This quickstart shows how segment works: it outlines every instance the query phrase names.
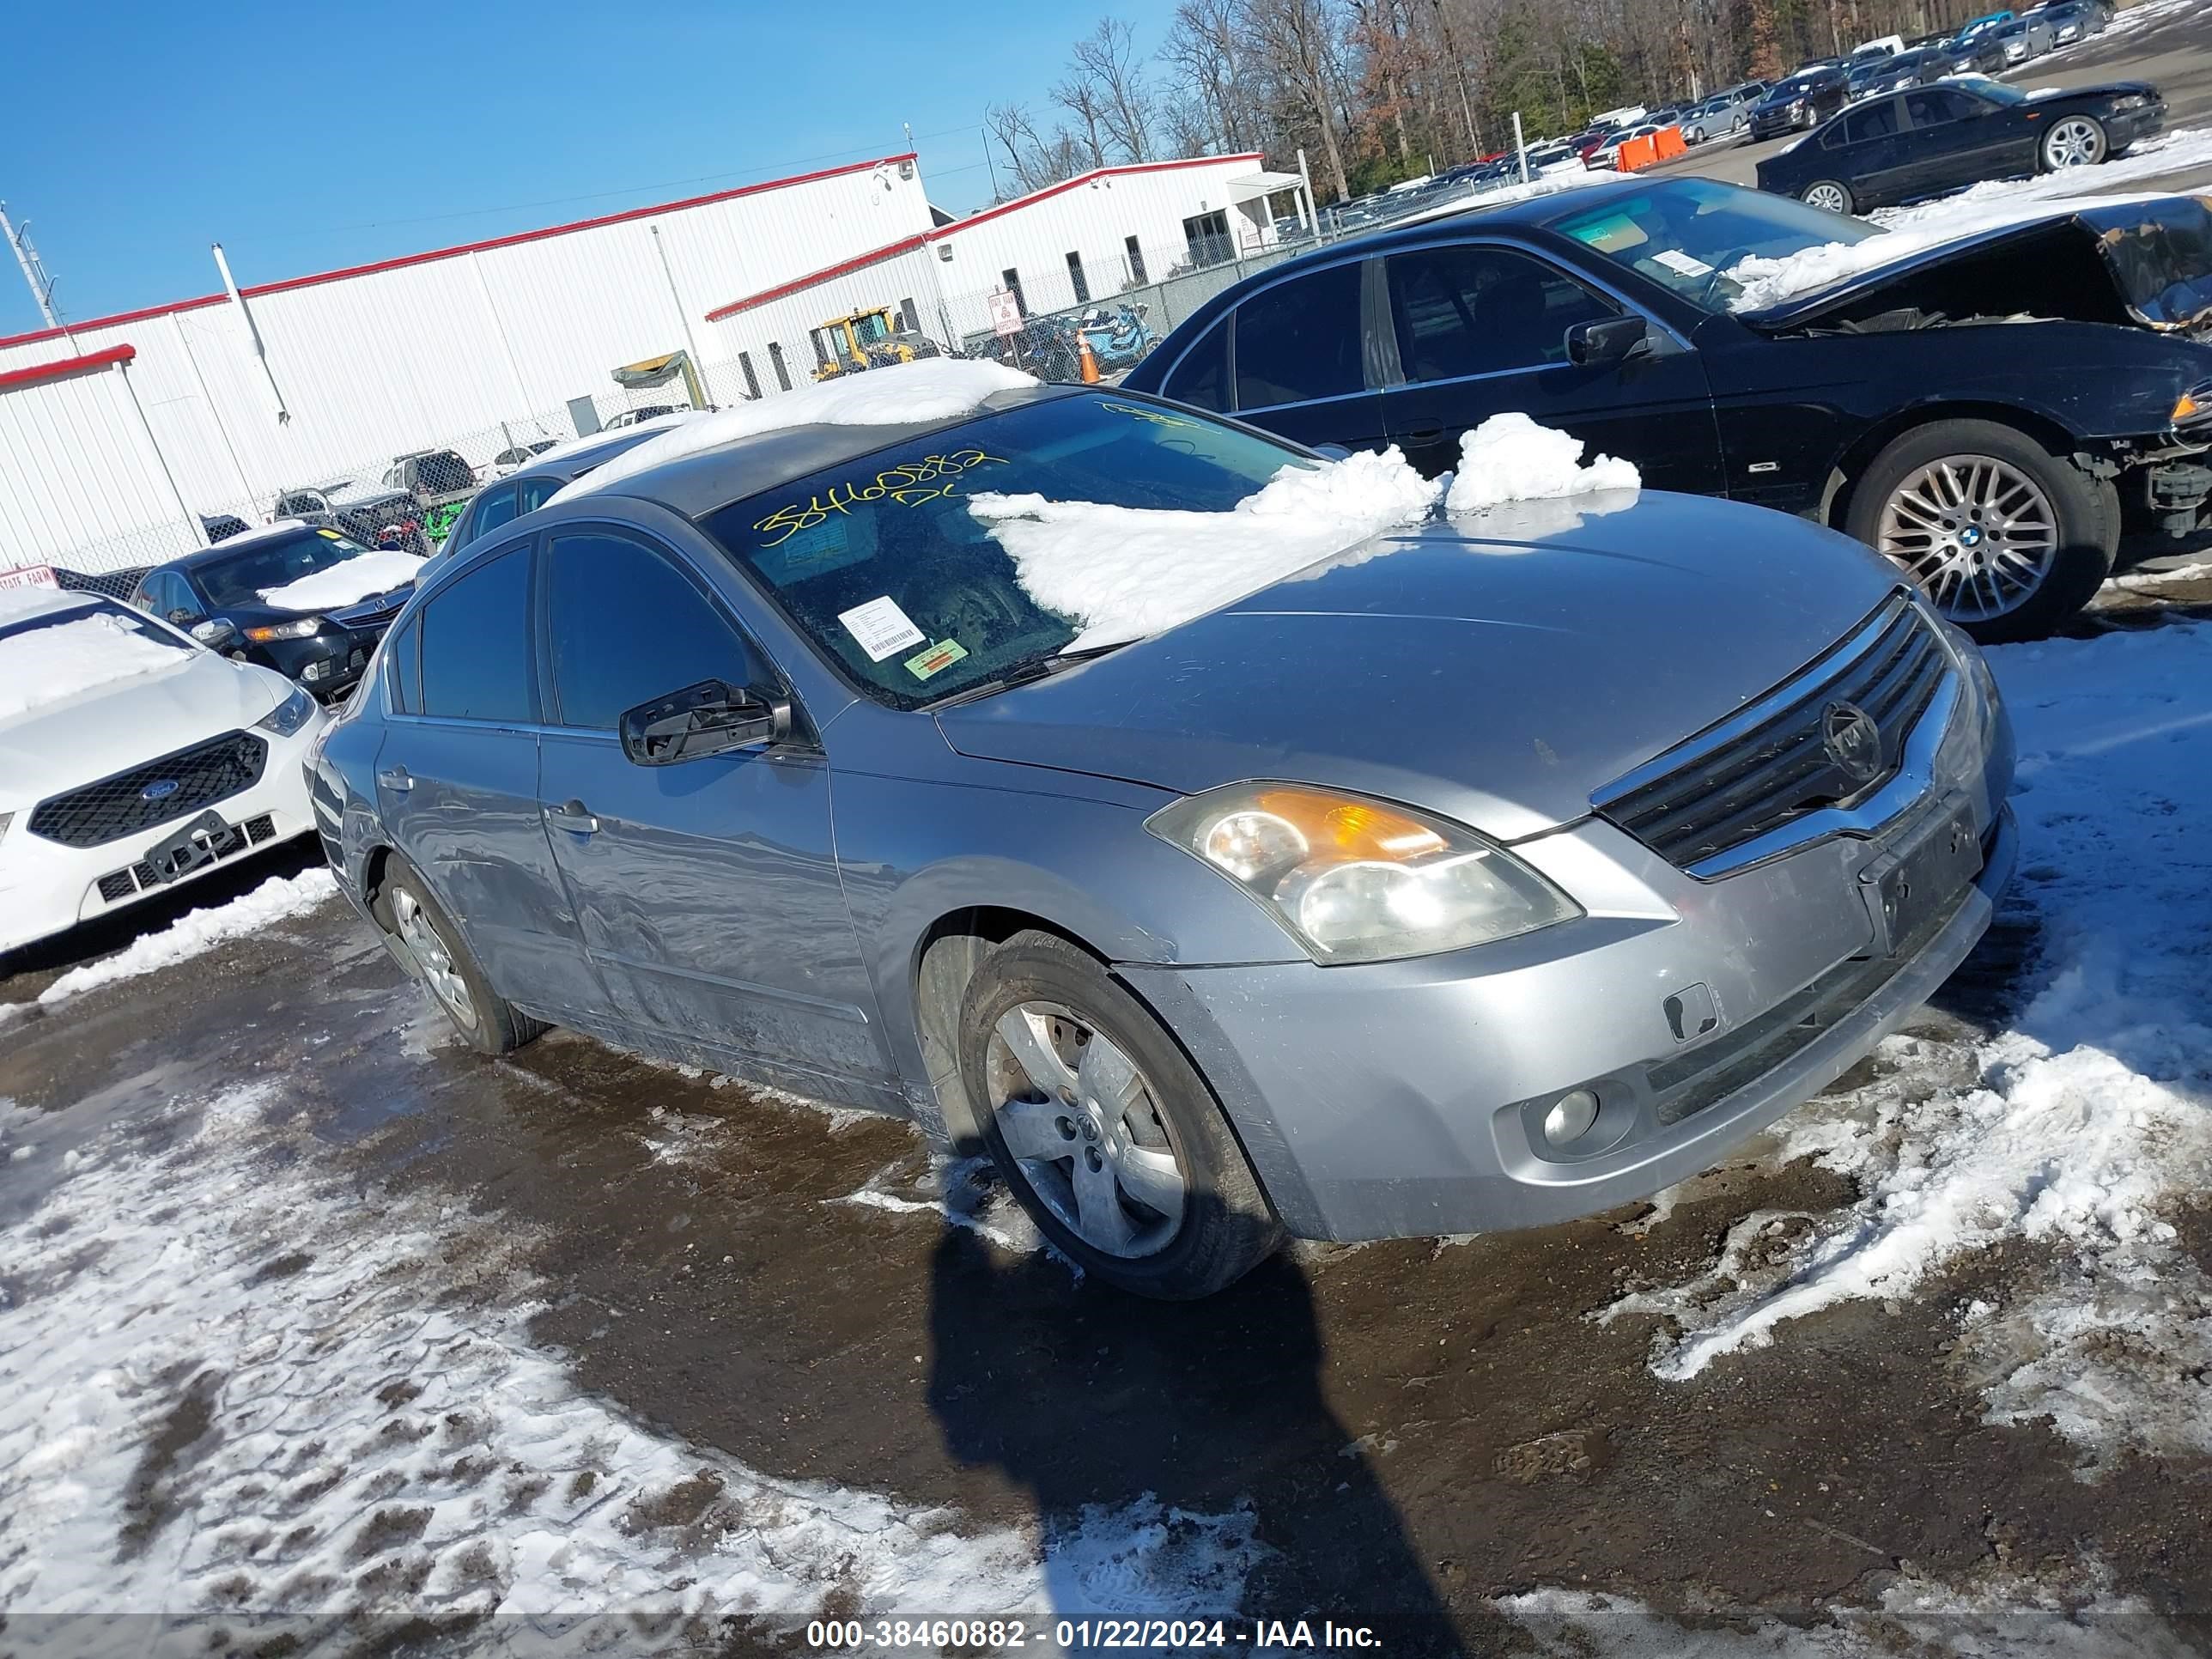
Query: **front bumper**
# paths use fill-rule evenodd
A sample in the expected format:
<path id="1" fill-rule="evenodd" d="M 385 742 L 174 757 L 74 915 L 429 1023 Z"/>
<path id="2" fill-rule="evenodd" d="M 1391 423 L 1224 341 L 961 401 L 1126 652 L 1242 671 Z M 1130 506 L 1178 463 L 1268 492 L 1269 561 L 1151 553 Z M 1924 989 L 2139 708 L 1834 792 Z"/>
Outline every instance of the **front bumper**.
<path id="1" fill-rule="evenodd" d="M 384 629 L 358 629 L 333 627 L 303 640 L 269 642 L 248 647 L 249 659 L 285 675 L 325 702 L 337 697 L 357 684 Z"/>
<path id="2" fill-rule="evenodd" d="M 0 952 L 12 951 L 180 887 L 259 849 L 308 832 L 314 827 L 301 765 L 328 716 L 319 710 L 289 738 L 259 732 L 269 751 L 259 779 L 249 787 L 207 806 L 228 832 L 210 838 L 217 854 L 167 881 L 149 867 L 149 856 L 204 817 L 202 810 L 96 846 L 72 848 L 28 832 L 22 812 L 0 837 Z"/>
<path id="3" fill-rule="evenodd" d="M 1873 840 L 1837 835 L 1718 880 L 1695 881 L 1611 823 L 1591 818 L 1514 849 L 1583 902 L 1587 916 L 1518 939 L 1445 956 L 1354 967 L 1288 963 L 1211 968 L 1124 964 L 1121 974 L 1172 1025 L 1214 1085 L 1285 1224 L 1300 1236 L 1341 1240 L 1493 1231 L 1571 1219 L 1640 1199 L 1696 1172 L 1837 1079 L 1939 987 L 1984 933 L 2016 857 L 2016 832 L 2002 803 L 2014 758 L 2003 715 L 1962 700 L 1942 740 L 1930 789 Z M 1944 912 L 1888 949 L 1865 890 L 1898 848 L 1956 812 L 1979 841 L 1984 867 Z M 1603 1103 L 1589 1156 L 1548 1150 L 1538 1127 L 1549 1104 L 1586 1087 Z"/>

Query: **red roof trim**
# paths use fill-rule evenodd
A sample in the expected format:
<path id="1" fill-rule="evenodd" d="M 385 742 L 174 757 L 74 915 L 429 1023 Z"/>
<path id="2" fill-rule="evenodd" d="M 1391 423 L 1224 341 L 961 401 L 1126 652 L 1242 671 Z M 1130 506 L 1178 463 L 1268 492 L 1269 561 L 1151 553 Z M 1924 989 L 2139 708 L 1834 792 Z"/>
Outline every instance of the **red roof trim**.
<path id="1" fill-rule="evenodd" d="M 135 348 L 128 343 L 120 343 L 95 352 L 0 373 L 0 392 L 92 374 L 135 359 Z"/>
<path id="2" fill-rule="evenodd" d="M 909 151 L 699 196 L 470 243 L 246 288 L 241 292 L 249 299 L 534 241 L 707 205 L 916 160 L 916 153 Z M 224 302 L 227 295 L 217 293 L 70 324 L 68 330 L 49 329 L 0 338 L 0 349 L 184 312 Z"/>
<path id="3" fill-rule="evenodd" d="M 919 233 L 811 273 L 720 306 L 705 313 L 705 320 L 717 322 L 915 249 L 954 236 L 965 229 L 1085 185 L 1097 178 L 1168 171 L 1199 166 L 1262 161 L 1261 154 L 1255 152 L 1232 155 L 1176 159 L 1159 162 L 1122 164 L 1094 169 L 949 224 Z"/>

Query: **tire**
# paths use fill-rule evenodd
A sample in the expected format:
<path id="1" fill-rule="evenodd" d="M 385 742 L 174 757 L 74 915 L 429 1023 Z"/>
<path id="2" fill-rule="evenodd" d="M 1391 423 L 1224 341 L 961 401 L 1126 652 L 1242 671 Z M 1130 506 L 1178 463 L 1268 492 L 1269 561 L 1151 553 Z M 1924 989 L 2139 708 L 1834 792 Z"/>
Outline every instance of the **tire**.
<path id="1" fill-rule="evenodd" d="M 1945 615 L 1982 643 L 2043 638 L 2086 605 L 2110 572 L 2120 525 L 2117 491 L 2015 428 L 1982 420 L 1944 420 L 1912 428 L 1885 447 L 1853 483 L 1844 528 L 1905 570 Z"/>
<path id="2" fill-rule="evenodd" d="M 1160 1023 L 1089 956 L 1057 936 L 1030 931 L 1014 936 L 978 969 L 963 999 L 959 1025 L 961 1074 L 994 1162 L 1016 1197 L 1054 1246 L 1098 1279 L 1139 1295 L 1172 1301 L 1203 1298 L 1231 1285 L 1278 1249 L 1285 1236 L 1208 1085 Z"/>
<path id="3" fill-rule="evenodd" d="M 493 1055 L 507 1054 L 540 1036 L 548 1027 L 506 1002 L 492 988 L 459 933 L 418 873 L 395 856 L 392 873 L 386 884 L 380 908 L 391 917 L 390 927 L 418 968 L 418 976 L 462 1038 L 480 1053 Z"/>
<path id="4" fill-rule="evenodd" d="M 1847 216 L 1856 211 L 1856 198 L 1849 185 L 1839 181 L 1823 179 L 1808 183 L 1801 192 L 1800 198 L 1806 204 Z"/>
<path id="5" fill-rule="evenodd" d="M 2092 115 L 2068 115 L 2055 122 L 2039 143 L 2038 155 L 2040 170 L 2049 173 L 2075 166 L 2094 165 L 2109 159 L 2112 152 L 2108 135 L 2103 125 Z"/>

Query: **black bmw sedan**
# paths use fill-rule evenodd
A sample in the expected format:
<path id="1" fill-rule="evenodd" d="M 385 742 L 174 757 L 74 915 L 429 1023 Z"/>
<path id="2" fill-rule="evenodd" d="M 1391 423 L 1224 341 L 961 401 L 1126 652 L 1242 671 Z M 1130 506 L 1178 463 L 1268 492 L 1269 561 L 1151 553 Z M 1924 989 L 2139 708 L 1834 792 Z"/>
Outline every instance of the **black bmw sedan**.
<path id="1" fill-rule="evenodd" d="M 1900 237 L 1885 261 L 1876 226 L 1714 180 L 1678 178 L 1595 185 L 1347 240 L 1257 273 L 1206 302 L 1130 374 L 1124 385 L 1219 411 L 1309 444 L 1379 450 L 1393 443 L 1430 475 L 1460 464 L 1459 436 L 1493 414 L 1518 410 L 1638 466 L 1645 487 L 1728 496 L 1817 520 L 1874 546 L 1920 582 L 1948 616 L 1984 641 L 2045 635 L 2085 604 L 2112 567 L 2124 528 L 2195 533 L 2212 493 L 2212 347 L 2185 335 L 2212 315 L 2212 207 L 2191 197 L 2063 205 L 2036 219 L 1930 246 Z M 1775 275 L 1796 268 L 1806 280 L 1778 290 Z"/>
<path id="2" fill-rule="evenodd" d="M 1759 187 L 1839 213 L 1861 211 L 1955 190 L 1983 180 L 2097 164 L 2161 130 L 2166 106 L 2156 86 L 2143 82 L 2124 82 L 2033 95 L 1996 81 L 1975 80 L 1916 88 L 1856 103 L 1797 143 L 1757 163 Z"/>

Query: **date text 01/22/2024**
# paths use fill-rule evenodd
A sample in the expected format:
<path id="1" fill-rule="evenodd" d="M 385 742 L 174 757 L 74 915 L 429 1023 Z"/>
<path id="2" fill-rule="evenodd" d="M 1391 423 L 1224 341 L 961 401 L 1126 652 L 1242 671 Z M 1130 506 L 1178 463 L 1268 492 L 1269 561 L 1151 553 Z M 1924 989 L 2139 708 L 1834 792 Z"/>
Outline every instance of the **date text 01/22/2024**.
<path id="1" fill-rule="evenodd" d="M 936 1653 L 950 1648 L 988 1654 L 1031 1648 L 1074 1652 L 1121 1650 L 1147 1651 L 1257 1647 L 1292 1651 L 1380 1650 L 1385 1643 L 1371 1626 L 1324 1619 L 1225 1620 L 1113 1618 L 1057 1619 L 1012 1615 L 993 1618 L 816 1620 L 806 1627 L 806 1644 L 816 1650 L 853 1652 L 915 1650 Z"/>

